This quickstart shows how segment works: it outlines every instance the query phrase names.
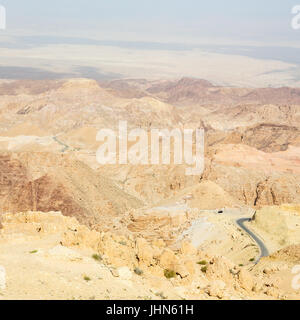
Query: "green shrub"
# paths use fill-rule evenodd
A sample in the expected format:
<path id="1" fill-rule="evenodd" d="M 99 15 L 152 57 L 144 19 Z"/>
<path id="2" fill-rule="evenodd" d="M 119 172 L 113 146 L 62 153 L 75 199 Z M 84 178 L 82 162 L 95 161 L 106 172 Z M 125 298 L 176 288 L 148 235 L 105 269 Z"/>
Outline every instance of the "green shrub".
<path id="1" fill-rule="evenodd" d="M 203 266 L 201 269 L 202 272 L 205 273 L 207 272 L 207 266 Z"/>
<path id="2" fill-rule="evenodd" d="M 102 260 L 102 256 L 98 254 L 94 254 L 93 253 L 92 258 L 97 261 L 101 261 Z"/>
<path id="3" fill-rule="evenodd" d="M 207 265 L 207 261 L 203 260 L 200 261 L 196 263 L 199 265 Z"/>
<path id="4" fill-rule="evenodd" d="M 38 252 L 38 250 L 34 250 L 29 252 L 30 254 L 34 254 Z"/>
<path id="5" fill-rule="evenodd" d="M 91 278 L 87 276 L 83 276 L 85 277 L 83 279 L 88 282 L 89 281 L 91 281 Z"/>
<path id="6" fill-rule="evenodd" d="M 255 261 L 255 258 L 252 258 L 248 261 L 253 262 Z"/>
<path id="7" fill-rule="evenodd" d="M 142 275 L 143 274 L 143 270 L 142 270 L 137 267 L 137 268 L 134 269 L 134 272 L 138 275 Z"/>
<path id="8" fill-rule="evenodd" d="M 176 275 L 175 271 L 167 269 L 165 270 L 164 271 L 164 276 L 168 279 L 174 278 Z"/>

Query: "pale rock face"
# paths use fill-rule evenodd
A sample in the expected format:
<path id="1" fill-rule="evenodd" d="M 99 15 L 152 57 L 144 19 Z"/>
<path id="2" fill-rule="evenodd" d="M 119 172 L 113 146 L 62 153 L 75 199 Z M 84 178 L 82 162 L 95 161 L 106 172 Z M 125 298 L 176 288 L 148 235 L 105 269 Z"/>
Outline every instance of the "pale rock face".
<path id="1" fill-rule="evenodd" d="M 166 247 L 166 243 L 161 239 L 156 239 L 152 241 L 152 245 L 158 248 L 162 248 Z"/>
<path id="2" fill-rule="evenodd" d="M 113 269 L 110 269 L 111 274 L 115 277 L 118 278 L 119 277 L 119 273 L 117 269 L 111 268 Z"/>
<path id="3" fill-rule="evenodd" d="M 265 269 L 264 267 L 263 273 L 269 275 L 267 274 L 271 274 L 275 271 L 271 269 L 273 268 L 267 267 Z"/>
<path id="4" fill-rule="evenodd" d="M 4 267 L 2 266 L 0 266 L 0 288 L 1 290 L 5 290 L 6 288 L 6 271 Z"/>
<path id="5" fill-rule="evenodd" d="M 100 234 L 95 231 L 93 231 L 89 230 L 86 226 L 79 225 L 72 229 L 68 229 L 65 233 L 64 231 L 63 245 L 70 246 L 78 246 L 79 243 L 81 246 L 85 246 L 93 248 L 94 250 L 98 250 L 98 248 L 100 241 Z"/>
<path id="6" fill-rule="evenodd" d="M 197 249 L 192 245 L 190 241 L 182 241 L 181 248 L 181 253 L 184 255 L 191 255 L 193 256 L 197 254 Z"/>
<path id="7" fill-rule="evenodd" d="M 82 256 L 73 250 L 70 249 L 66 247 L 60 245 L 53 248 L 48 251 L 49 255 L 55 256 L 58 257 L 65 258 L 72 261 L 81 260 L 82 260 Z"/>
<path id="8" fill-rule="evenodd" d="M 195 267 L 196 265 L 195 260 L 189 259 L 188 256 L 184 256 L 184 255 L 178 259 L 178 263 L 174 266 L 174 271 L 182 278 L 187 280 L 186 283 L 190 281 L 191 282 L 196 272 Z"/>
<path id="9" fill-rule="evenodd" d="M 232 262 L 227 259 L 223 257 L 214 257 L 208 266 L 206 274 L 209 279 L 218 279 L 223 280 L 226 284 L 231 285 L 233 284 L 233 275 L 231 271 L 235 266 Z"/>
<path id="10" fill-rule="evenodd" d="M 243 269 L 239 272 L 238 276 L 240 284 L 242 288 L 249 292 L 253 290 L 254 286 L 254 283 L 253 278 L 249 272 L 247 270 Z"/>
<path id="11" fill-rule="evenodd" d="M 270 287 L 266 289 L 265 293 L 269 296 L 274 297 L 272 298 L 278 299 L 280 298 L 280 294 L 278 289 L 273 287 Z"/>
<path id="12" fill-rule="evenodd" d="M 146 240 L 142 238 L 138 238 L 136 241 L 136 247 L 137 253 L 139 260 L 142 265 L 145 264 L 146 266 L 150 266 L 153 262 L 153 258 L 154 252 L 153 248 L 150 246 Z"/>
<path id="13" fill-rule="evenodd" d="M 184 262 L 185 267 L 189 273 L 190 275 L 194 276 L 196 271 L 195 270 L 195 261 L 193 260 L 189 260 L 189 259 Z"/>
<path id="14" fill-rule="evenodd" d="M 176 265 L 174 269 L 176 270 L 173 270 L 177 273 L 176 274 L 180 275 L 181 278 L 185 278 L 189 276 L 190 274 L 184 265 L 180 264 L 178 265 Z"/>
<path id="15" fill-rule="evenodd" d="M 105 262 L 113 265 L 116 267 L 121 267 L 126 265 L 132 268 L 136 265 L 136 254 L 134 248 L 134 244 L 129 241 L 124 242 L 124 238 L 108 233 L 101 237 L 98 248 L 98 252 L 106 257 L 106 261 Z"/>
<path id="16" fill-rule="evenodd" d="M 174 270 L 175 266 L 177 266 L 179 263 L 178 259 L 173 251 L 169 249 L 165 249 L 160 257 L 160 259 L 159 263 L 162 268 L 167 269 Z"/>
<path id="17" fill-rule="evenodd" d="M 207 294 L 212 297 L 216 297 L 220 299 L 224 298 L 225 288 L 226 290 L 226 285 L 224 281 L 220 280 L 215 280 L 213 281 L 212 281 L 206 290 Z"/>
<path id="18" fill-rule="evenodd" d="M 186 299 L 187 297 L 186 288 L 184 287 L 175 287 L 175 291 L 182 299 Z"/>
<path id="19" fill-rule="evenodd" d="M 120 279 L 125 280 L 131 280 L 133 275 L 129 268 L 127 267 L 121 267 L 117 269 Z"/>

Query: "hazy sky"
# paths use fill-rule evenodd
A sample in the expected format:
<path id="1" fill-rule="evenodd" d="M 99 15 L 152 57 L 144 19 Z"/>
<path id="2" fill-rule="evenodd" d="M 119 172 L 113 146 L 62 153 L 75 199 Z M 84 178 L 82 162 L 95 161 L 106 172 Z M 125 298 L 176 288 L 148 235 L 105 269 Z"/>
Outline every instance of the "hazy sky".
<path id="1" fill-rule="evenodd" d="M 24 33 L 28 35 L 41 34 L 49 34 L 61 36 L 74 35 L 110 40 L 147 40 L 165 42 L 193 42 L 217 39 L 226 41 L 249 42 L 285 43 L 296 44 L 300 39 L 300 33 L 291 29 L 290 25 L 291 17 L 291 8 L 296 4 L 298 0 L 250 0 L 246 1 L 238 0 L 111 0 L 53 0 L 49 1 L 33 0 L 0 0 L 0 4 L 4 5 L 7 10 L 7 33 Z"/>
<path id="2" fill-rule="evenodd" d="M 60 77 L 76 77 L 112 78 L 121 77 L 176 78 L 186 76 L 204 78 L 218 84 L 242 86 L 300 86 L 300 30 L 294 30 L 291 26 L 292 15 L 291 10 L 300 0 L 118 0 L 0 0 L 0 4 L 6 7 L 7 15 L 7 30 L 0 30 L 0 79 Z"/>

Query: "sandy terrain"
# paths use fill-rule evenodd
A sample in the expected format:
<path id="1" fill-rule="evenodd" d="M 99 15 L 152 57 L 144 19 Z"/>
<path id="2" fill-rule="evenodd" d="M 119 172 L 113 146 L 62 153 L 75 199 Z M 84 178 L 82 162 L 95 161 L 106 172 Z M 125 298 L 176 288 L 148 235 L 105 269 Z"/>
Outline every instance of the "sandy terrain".
<path id="1" fill-rule="evenodd" d="M 299 292 L 292 287 L 293 268 L 299 264 L 300 142 L 299 112 L 300 90 L 295 88 L 234 88 L 217 86 L 205 80 L 184 78 L 179 80 L 126 79 L 100 82 L 87 79 L 77 79 L 45 81 L 13 81 L 0 83 L 0 215 L 2 228 L 0 232 L 0 265 L 6 269 L 6 288 L 0 292 L 3 299 L 164 299 L 299 299 Z M 187 165 L 101 165 L 97 162 L 96 153 L 100 143 L 96 139 L 97 132 L 105 127 L 116 131 L 121 120 L 126 120 L 130 129 L 142 128 L 149 132 L 154 128 L 205 128 L 205 171 L 199 176 L 185 175 Z M 240 219 L 252 219 L 244 224 L 264 243 L 270 254 L 255 264 L 261 253 L 258 242 L 236 223 Z M 146 55 L 134 62 L 144 64 L 143 59 L 157 63 L 161 58 Z M 190 67 L 201 52 L 195 52 L 179 59 L 189 59 Z M 210 57 L 203 55 L 192 71 L 203 62 L 210 66 Z M 253 61 L 249 64 L 254 78 L 260 65 Z M 287 67 L 276 62 L 265 63 L 265 68 Z M 228 74 L 231 70 L 229 57 L 219 56 L 220 63 L 228 63 Z M 171 59 L 165 71 L 182 72 L 173 68 Z M 43 54 L 42 46 L 36 54 Z"/>

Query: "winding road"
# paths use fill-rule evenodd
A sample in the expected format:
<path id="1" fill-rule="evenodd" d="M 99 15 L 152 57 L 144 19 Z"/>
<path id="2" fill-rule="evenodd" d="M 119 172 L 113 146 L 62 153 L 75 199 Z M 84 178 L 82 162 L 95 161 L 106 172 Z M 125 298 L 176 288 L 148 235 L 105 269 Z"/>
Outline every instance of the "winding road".
<path id="1" fill-rule="evenodd" d="M 258 263 L 261 258 L 264 257 L 269 256 L 269 252 L 263 241 L 258 238 L 255 234 L 244 225 L 245 222 L 251 221 L 251 218 L 242 218 L 237 220 L 236 221 L 237 225 L 242 229 L 249 234 L 252 239 L 256 242 L 259 247 L 261 254 L 260 256 L 255 263 Z"/>
<path id="2" fill-rule="evenodd" d="M 55 137 L 57 136 L 53 137 L 53 140 L 59 144 L 64 147 L 61 151 L 62 153 L 66 152 L 69 148 L 69 146 L 57 139 L 59 138 Z"/>

